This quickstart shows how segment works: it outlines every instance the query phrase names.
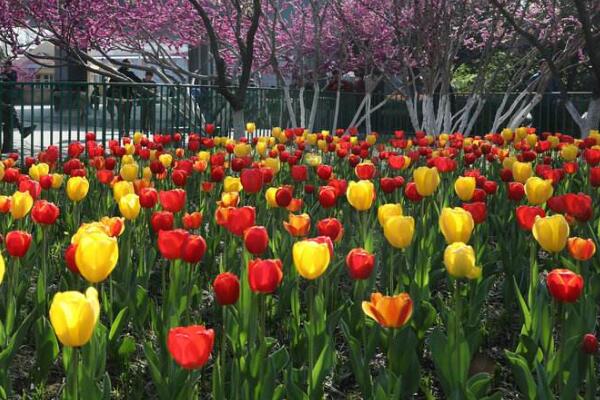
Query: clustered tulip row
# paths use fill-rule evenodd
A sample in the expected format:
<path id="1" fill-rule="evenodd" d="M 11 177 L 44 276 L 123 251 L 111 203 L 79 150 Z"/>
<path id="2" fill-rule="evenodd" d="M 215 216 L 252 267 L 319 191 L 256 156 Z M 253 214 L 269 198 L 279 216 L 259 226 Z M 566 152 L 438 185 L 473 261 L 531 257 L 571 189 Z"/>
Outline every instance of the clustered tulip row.
<path id="1" fill-rule="evenodd" d="M 311 133 L 303 129 L 273 129 L 270 137 L 251 137 L 237 141 L 215 135 L 212 127 L 201 134 L 136 135 L 104 143 L 88 132 L 85 143 L 70 142 L 64 161 L 55 145 L 21 161 L 13 154 L 0 162 L 0 208 L 4 250 L 0 258 L 0 393 L 4 398 L 19 392 L 11 378 L 17 352 L 29 347 L 34 366 L 26 378 L 28 388 L 45 389 L 60 359 L 65 370 L 60 392 L 66 399 L 102 399 L 120 394 L 126 398 L 188 399 L 211 396 L 218 399 L 298 399 L 357 394 L 363 398 L 398 399 L 442 393 L 445 399 L 500 399 L 503 385 L 526 398 L 596 399 L 598 395 L 596 327 L 600 297 L 600 265 L 595 251 L 600 231 L 597 204 L 600 181 L 600 132 L 592 132 L 584 139 L 521 128 L 477 137 L 443 134 L 434 136 L 419 132 L 409 139 L 401 130 L 388 137 L 344 131 Z M 494 374 L 497 368 L 508 368 L 513 380 L 502 385 Z M 496 339 L 508 336 L 511 342 L 499 353 L 489 353 Z M 492 368 L 481 368 L 482 360 L 491 360 Z M 490 308 L 502 314 L 493 320 Z"/>

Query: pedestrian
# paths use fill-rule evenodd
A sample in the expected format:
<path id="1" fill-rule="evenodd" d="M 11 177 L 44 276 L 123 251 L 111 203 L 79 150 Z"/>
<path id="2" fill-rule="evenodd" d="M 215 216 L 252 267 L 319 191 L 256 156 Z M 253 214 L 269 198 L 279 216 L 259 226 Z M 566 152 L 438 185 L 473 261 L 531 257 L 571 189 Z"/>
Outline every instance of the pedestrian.
<path id="1" fill-rule="evenodd" d="M 108 91 L 108 96 L 112 97 L 117 113 L 117 123 L 120 137 L 128 137 L 130 130 L 131 109 L 133 104 L 134 92 L 131 82 L 140 83 L 141 81 L 130 69 L 131 62 L 127 59 L 124 59 L 117 71 L 122 76 L 118 77 L 112 77 L 110 80 L 111 86 Z"/>
<path id="2" fill-rule="evenodd" d="M 0 111 L 3 136 L 2 141 L 2 153 L 14 152 L 13 141 L 13 132 L 15 128 L 19 129 L 22 138 L 28 137 L 32 132 L 35 127 L 22 127 L 16 111 L 14 105 L 17 77 L 17 72 L 13 69 L 11 61 L 9 60 L 4 63 L 0 76 Z"/>
<path id="3" fill-rule="evenodd" d="M 156 91 L 155 82 L 153 79 L 154 75 L 152 71 L 146 71 L 145 75 L 142 81 L 144 84 L 141 95 L 142 99 L 141 104 L 141 121 L 142 131 L 146 133 L 152 132 L 154 128 L 155 112 L 155 103 Z"/>

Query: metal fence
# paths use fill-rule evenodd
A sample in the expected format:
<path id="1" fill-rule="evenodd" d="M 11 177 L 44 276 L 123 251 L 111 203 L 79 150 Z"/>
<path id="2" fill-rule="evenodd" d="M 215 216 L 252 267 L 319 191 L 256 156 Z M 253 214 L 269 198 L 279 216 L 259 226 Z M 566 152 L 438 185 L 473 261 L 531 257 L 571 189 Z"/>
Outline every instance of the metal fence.
<path id="1" fill-rule="evenodd" d="M 232 110 L 224 98 L 211 86 L 153 84 L 55 82 L 28 82 L 0 83 L 0 91 L 3 150 L 16 149 L 24 156 L 31 155 L 51 144 L 59 146 L 62 154 L 68 143 L 75 140 L 83 140 L 87 131 L 94 131 L 99 139 L 105 142 L 136 131 L 157 132 L 198 132 L 205 122 L 213 122 L 222 135 L 229 133 L 232 127 Z M 286 127 L 291 125 L 282 90 L 270 88 L 250 88 L 247 92 L 245 114 L 246 120 L 255 122 L 259 131 L 268 132 L 272 126 Z M 576 127 L 556 94 L 548 94 L 532 111 L 531 125 L 546 131 L 576 132 Z M 412 130 L 405 102 L 401 98 L 389 97 L 387 103 L 372 114 L 372 129 L 384 134 L 399 129 Z M 336 92 L 324 92 L 319 95 L 319 105 L 313 130 L 332 129 L 336 99 Z M 337 127 L 348 127 L 363 98 L 363 93 L 341 93 Z M 494 116 L 504 94 L 490 94 L 486 99 L 485 105 L 474 127 L 474 133 L 486 133 L 491 127 Z M 572 96 L 578 109 L 584 109 L 590 95 L 583 93 Z M 291 91 L 296 116 L 300 114 L 299 91 Z M 458 110 L 465 102 L 468 96 L 456 94 L 452 105 Z M 303 95 L 306 111 L 309 112 L 313 97 L 311 92 L 307 91 Z M 372 104 L 377 104 L 386 98 L 384 94 L 374 94 Z"/>

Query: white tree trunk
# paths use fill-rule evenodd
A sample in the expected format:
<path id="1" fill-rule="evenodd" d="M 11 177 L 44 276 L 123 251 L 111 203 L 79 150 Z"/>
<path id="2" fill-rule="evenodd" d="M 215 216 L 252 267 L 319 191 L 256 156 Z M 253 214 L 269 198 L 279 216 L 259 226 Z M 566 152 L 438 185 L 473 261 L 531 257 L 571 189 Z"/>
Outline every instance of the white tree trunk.
<path id="1" fill-rule="evenodd" d="M 372 95 L 373 94 L 369 93 L 366 95 L 365 114 L 366 122 L 365 126 L 366 134 L 367 134 L 371 133 L 372 129 L 371 122 L 371 115 L 372 111 L 371 110 L 372 99 Z"/>
<path id="2" fill-rule="evenodd" d="M 311 105 L 311 109 L 308 127 L 307 127 L 309 132 L 313 131 L 316 115 L 317 110 L 319 101 L 320 89 L 318 82 L 313 83 L 313 97 Z"/>
<path id="3" fill-rule="evenodd" d="M 239 140 L 245 136 L 245 126 L 244 109 L 240 110 L 234 110 L 232 114 L 233 122 L 233 134 L 234 139 Z"/>
<path id="4" fill-rule="evenodd" d="M 298 126 L 303 128 L 306 127 L 306 110 L 304 102 L 304 86 L 300 88 L 299 95 L 300 116 L 300 126 Z"/>
<path id="5" fill-rule="evenodd" d="M 586 113 L 581 116 L 572 101 L 569 99 L 565 105 L 570 115 L 578 126 L 582 138 L 588 137 L 591 130 L 598 129 L 600 122 L 600 98 L 594 98 L 590 99 Z"/>
<path id="6" fill-rule="evenodd" d="M 297 127 L 297 124 L 296 117 L 292 101 L 290 94 L 289 86 L 286 84 L 284 84 L 283 89 L 284 96 L 285 102 L 290 119 L 291 128 L 292 127 Z"/>
<path id="7" fill-rule="evenodd" d="M 512 129 L 519 127 L 522 122 L 530 112 L 542 99 L 543 95 L 537 92 L 527 105 L 514 115 L 507 126 Z"/>
<path id="8" fill-rule="evenodd" d="M 341 98 L 341 88 L 339 84 L 337 89 L 335 105 L 333 122 L 332 124 L 331 133 L 334 133 L 337 128 L 339 113 L 340 104 Z"/>
<path id="9" fill-rule="evenodd" d="M 421 129 L 420 126 L 419 118 L 417 110 L 417 102 L 410 98 L 408 98 L 407 100 L 406 98 L 406 103 L 411 123 L 413 130 L 417 131 Z"/>

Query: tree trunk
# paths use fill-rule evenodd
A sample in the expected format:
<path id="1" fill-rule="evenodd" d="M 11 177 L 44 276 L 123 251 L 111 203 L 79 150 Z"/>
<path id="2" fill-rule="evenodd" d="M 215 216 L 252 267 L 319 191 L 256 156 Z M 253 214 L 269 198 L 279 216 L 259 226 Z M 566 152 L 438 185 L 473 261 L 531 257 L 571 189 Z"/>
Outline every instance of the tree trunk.
<path id="1" fill-rule="evenodd" d="M 598 129 L 600 122 L 600 98 L 593 97 L 589 100 L 587 111 L 581 116 L 571 100 L 568 100 L 565 105 L 571 117 L 578 126 L 582 138 L 589 136 L 590 131 L 593 130 Z"/>
<path id="2" fill-rule="evenodd" d="M 300 116 L 300 126 L 298 126 L 303 128 L 306 127 L 306 110 L 304 102 L 304 86 L 300 88 L 299 92 L 299 96 Z"/>
<path id="3" fill-rule="evenodd" d="M 311 105 L 311 109 L 308 127 L 307 128 L 309 132 L 312 132 L 313 130 L 316 117 L 316 114 L 319 101 L 320 89 L 318 82 L 313 83 L 313 97 Z"/>
<path id="4" fill-rule="evenodd" d="M 299 126 L 297 124 L 296 117 L 292 101 L 290 94 L 289 86 L 287 85 L 283 85 L 283 90 L 285 103 L 286 105 L 290 120 L 291 127 L 295 128 L 295 127 Z"/>
<path id="5" fill-rule="evenodd" d="M 366 121 L 365 126 L 366 134 L 367 134 L 371 133 L 372 129 L 371 122 L 371 115 L 372 95 L 373 94 L 369 93 L 365 96 L 367 96 L 365 108 L 365 115 Z"/>
<path id="6" fill-rule="evenodd" d="M 233 120 L 233 129 L 234 139 L 239 140 L 245 136 L 245 125 L 244 110 L 243 109 L 239 110 L 233 110 L 232 116 Z"/>
<path id="7" fill-rule="evenodd" d="M 510 122 L 508 127 L 512 129 L 519 127 L 519 126 L 527 115 L 542 99 L 543 95 L 539 93 L 536 93 L 527 106 L 523 108 L 517 113 L 513 117 Z"/>
<path id="8" fill-rule="evenodd" d="M 340 104 L 341 96 L 341 89 L 339 84 L 338 82 L 338 87 L 336 93 L 336 97 L 334 115 L 332 127 L 331 129 L 331 133 L 334 133 L 337 128 L 339 113 Z"/>
<path id="9" fill-rule="evenodd" d="M 413 130 L 416 131 L 420 130 L 420 125 L 419 118 L 417 110 L 417 102 L 410 98 L 406 98 L 406 105 L 408 110 L 409 116 Z"/>

